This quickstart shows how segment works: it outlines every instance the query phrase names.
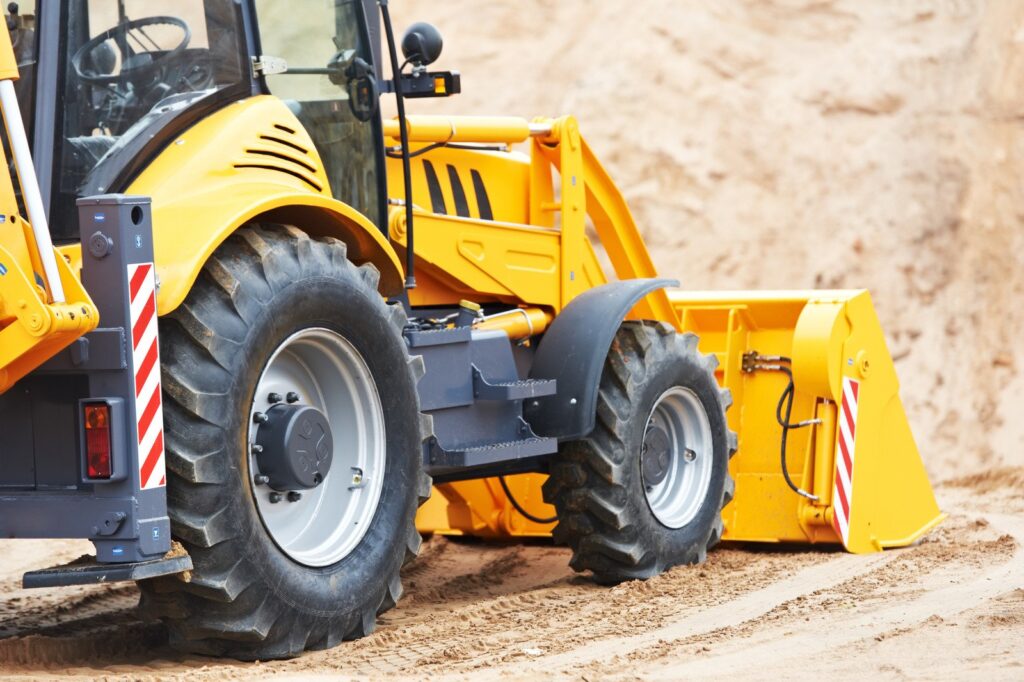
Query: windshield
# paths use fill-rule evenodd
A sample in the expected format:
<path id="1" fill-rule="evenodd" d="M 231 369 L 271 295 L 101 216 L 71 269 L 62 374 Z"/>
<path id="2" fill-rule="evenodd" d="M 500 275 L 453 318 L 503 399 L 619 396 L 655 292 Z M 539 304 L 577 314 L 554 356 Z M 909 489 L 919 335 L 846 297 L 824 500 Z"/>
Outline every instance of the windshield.
<path id="1" fill-rule="evenodd" d="M 153 135 L 153 129 L 174 119 L 176 114 L 214 93 L 248 78 L 237 5 L 231 0 L 71 0 L 63 30 L 67 31 L 63 90 L 61 134 L 54 184 L 53 225 L 74 225 L 71 214 L 78 196 L 111 191 L 112 172 L 125 165 L 126 158 L 140 152 L 135 144 Z"/>
<path id="2" fill-rule="evenodd" d="M 367 99 L 353 105 L 351 94 L 357 90 L 358 82 L 344 73 L 330 73 L 332 64 L 352 65 L 356 57 L 372 71 L 373 57 L 360 0 L 303 0 L 301 12 L 296 12 L 294 4 L 271 0 L 256 0 L 262 55 L 283 60 L 287 66 L 286 72 L 267 76 L 266 81 L 270 93 L 282 99 L 300 121 L 313 140 L 326 171 L 334 197 L 356 209 L 381 226 L 384 217 L 381 167 L 383 150 L 375 99 L 372 110 L 366 107 Z"/>

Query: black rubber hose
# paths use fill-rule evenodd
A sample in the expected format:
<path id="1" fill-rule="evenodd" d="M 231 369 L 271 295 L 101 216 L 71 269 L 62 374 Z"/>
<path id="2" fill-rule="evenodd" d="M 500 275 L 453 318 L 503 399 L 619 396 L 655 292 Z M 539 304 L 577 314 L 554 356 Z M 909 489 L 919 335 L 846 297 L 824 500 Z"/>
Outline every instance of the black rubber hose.
<path id="1" fill-rule="evenodd" d="M 539 524 L 547 524 L 557 521 L 557 515 L 547 518 L 543 518 L 535 516 L 524 509 L 515 498 L 509 488 L 503 476 L 498 477 L 501 486 L 510 503 L 516 511 L 529 520 Z"/>
<path id="2" fill-rule="evenodd" d="M 788 383 L 781 396 L 776 411 L 777 420 L 782 428 L 780 454 L 780 465 L 785 481 L 792 491 L 811 500 L 818 501 L 818 497 L 802 489 L 793 482 L 788 471 L 786 460 L 786 455 L 788 432 L 790 428 L 801 428 L 808 424 L 794 424 L 790 423 L 795 390 L 792 372 L 789 367 L 782 366 L 778 368 L 788 376 Z M 782 414 L 782 409 L 785 402 L 785 418 Z"/>
<path id="3" fill-rule="evenodd" d="M 407 125 L 401 79 L 402 70 L 399 64 L 396 45 L 387 0 L 378 0 L 385 30 L 389 54 L 400 129 L 400 142 L 402 146 L 402 157 L 406 218 L 406 268 L 405 289 L 411 289 L 417 287 L 414 272 L 414 241 L 411 166 Z"/>

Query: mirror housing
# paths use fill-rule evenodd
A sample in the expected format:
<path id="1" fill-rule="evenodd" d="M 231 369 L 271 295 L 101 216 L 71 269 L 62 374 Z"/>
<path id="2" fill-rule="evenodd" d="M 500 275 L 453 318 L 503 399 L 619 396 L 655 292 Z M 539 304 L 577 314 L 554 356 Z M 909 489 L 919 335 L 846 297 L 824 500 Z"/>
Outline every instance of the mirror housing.
<path id="1" fill-rule="evenodd" d="M 443 45 L 443 40 L 438 28 L 426 22 L 418 22 L 411 25 L 406 31 L 401 42 L 401 47 L 404 57 L 415 67 L 423 67 L 436 61 L 440 56 Z"/>

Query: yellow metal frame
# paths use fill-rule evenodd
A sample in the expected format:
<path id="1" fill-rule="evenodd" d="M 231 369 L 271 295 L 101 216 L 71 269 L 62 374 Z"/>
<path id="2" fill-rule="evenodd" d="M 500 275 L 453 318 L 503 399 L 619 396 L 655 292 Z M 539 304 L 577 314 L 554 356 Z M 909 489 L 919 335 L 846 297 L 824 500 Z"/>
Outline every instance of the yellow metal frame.
<path id="1" fill-rule="evenodd" d="M 447 117 L 413 116 L 408 119 L 409 142 L 420 147 L 440 141 L 505 145 L 530 141 L 530 157 L 443 148 L 426 153 L 413 164 L 417 268 L 422 267 L 430 283 L 423 291 L 411 291 L 414 305 L 452 304 L 465 297 L 542 306 L 556 313 L 580 293 L 607 281 L 586 231 L 589 218 L 619 280 L 657 276 L 656 272 L 628 205 L 581 135 L 574 117 L 527 120 L 508 117 Z M 471 187 L 471 177 L 475 171 L 484 181 L 494 210 L 492 220 L 482 219 L 474 197 L 467 216 L 441 215 L 426 209 L 431 196 L 424 161 L 449 172 L 439 184 L 440 193 L 449 208 L 455 204 L 450 178 L 457 178 L 463 187 Z M 647 296 L 634 311 L 635 317 L 676 322 L 665 291 L 657 291 Z M 396 208 L 391 211 L 389 233 L 400 252 L 405 246 L 404 210 Z M 398 160 L 389 159 L 389 196 L 405 196 Z M 383 128 L 390 144 L 398 143 L 398 121 L 388 121 Z M 560 196 L 555 200 L 553 170 L 561 177 Z"/>

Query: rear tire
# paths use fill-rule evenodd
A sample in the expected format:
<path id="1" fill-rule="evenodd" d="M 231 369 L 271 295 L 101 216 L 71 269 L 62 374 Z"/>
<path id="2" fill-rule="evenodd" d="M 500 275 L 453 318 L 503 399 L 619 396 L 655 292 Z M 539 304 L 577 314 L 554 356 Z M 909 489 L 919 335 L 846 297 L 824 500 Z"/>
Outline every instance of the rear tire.
<path id="1" fill-rule="evenodd" d="M 393 606 L 402 594 L 399 569 L 418 552 L 421 540 L 413 522 L 419 503 L 429 495 L 430 481 L 422 469 L 422 431 L 415 383 L 423 362 L 408 355 L 401 331 L 407 319 L 400 305 L 387 305 L 376 291 L 379 275 L 372 265 L 357 267 L 347 260 L 345 245 L 338 240 L 314 240 L 294 227 L 267 225 L 245 227 L 227 240 L 209 260 L 185 302 L 160 323 L 168 477 L 168 506 L 173 534 L 189 552 L 195 566 L 189 583 L 175 576 L 141 582 L 143 615 L 161 618 L 169 628 L 171 645 L 180 650 L 249 660 L 291 657 L 307 649 L 326 648 L 373 632 L 377 614 Z M 256 388 L 276 351 L 307 329 L 328 338 L 342 338 L 371 376 L 383 421 L 383 481 L 368 520 L 369 526 L 349 550 L 343 545 L 327 546 L 327 560 L 299 561 L 302 557 L 269 531 L 255 497 L 268 492 L 253 481 L 250 426 Z M 354 476 L 333 466 L 320 486 L 327 486 L 332 474 Z M 338 438 L 335 434 L 334 461 L 339 462 Z"/>
<path id="2" fill-rule="evenodd" d="M 606 584 L 652 577 L 673 566 L 704 562 L 708 550 L 719 542 L 723 532 L 721 510 L 732 498 L 734 487 L 728 471 L 728 459 L 735 450 L 735 436 L 727 427 L 725 411 L 732 402 L 728 390 L 720 389 L 714 375 L 717 361 L 714 355 L 702 356 L 697 350 L 697 336 L 679 333 L 663 323 L 627 322 L 622 325 L 608 354 L 600 383 L 596 425 L 589 437 L 562 446 L 543 489 L 545 500 L 557 507 L 558 523 L 553 532 L 554 539 L 574 550 L 570 565 L 575 571 L 592 571 L 595 581 Z M 660 423 L 663 458 L 660 471 L 645 470 L 644 449 L 655 444 L 650 430 Z"/>

